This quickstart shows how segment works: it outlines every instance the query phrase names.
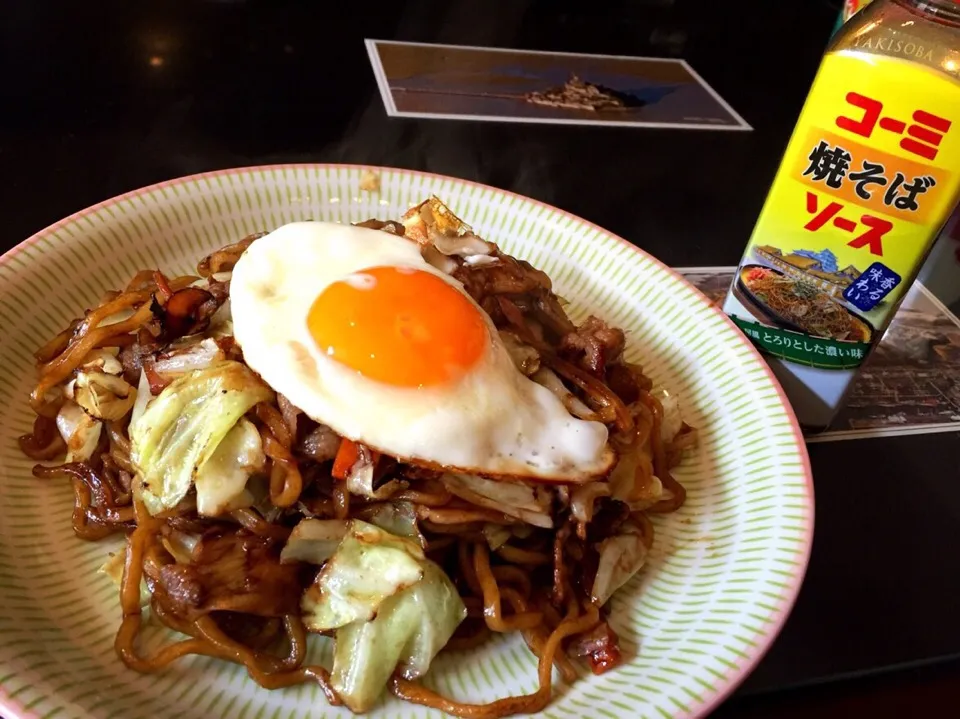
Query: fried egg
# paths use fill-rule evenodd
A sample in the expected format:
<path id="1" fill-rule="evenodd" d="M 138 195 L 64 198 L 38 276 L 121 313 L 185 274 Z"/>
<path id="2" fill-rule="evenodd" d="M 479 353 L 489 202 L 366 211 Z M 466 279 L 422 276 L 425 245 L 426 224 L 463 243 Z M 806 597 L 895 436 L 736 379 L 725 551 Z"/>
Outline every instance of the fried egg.
<path id="1" fill-rule="evenodd" d="M 608 472 L 616 459 L 607 444 L 608 430 L 603 424 L 573 418 L 554 394 L 519 373 L 490 318 L 454 279 L 425 262 L 416 243 L 378 230 L 321 222 L 301 222 L 285 225 L 251 244 L 233 270 L 230 293 L 235 336 L 247 364 L 307 415 L 345 437 L 406 462 L 484 475 L 568 482 L 587 481 Z"/>

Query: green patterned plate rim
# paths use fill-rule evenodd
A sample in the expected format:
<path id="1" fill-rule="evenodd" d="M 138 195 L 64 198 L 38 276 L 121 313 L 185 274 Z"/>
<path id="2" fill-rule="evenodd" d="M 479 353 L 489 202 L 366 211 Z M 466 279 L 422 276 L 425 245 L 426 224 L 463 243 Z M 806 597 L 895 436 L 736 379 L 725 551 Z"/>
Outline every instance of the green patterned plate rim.
<path id="1" fill-rule="evenodd" d="M 5 409 L 0 419 L 0 713 L 8 719 L 222 716 L 243 719 L 351 716 L 344 709 L 328 707 L 316 685 L 271 692 L 259 688 L 238 668 L 209 658 L 187 657 L 158 675 L 142 676 L 125 669 L 113 653 L 113 638 L 120 619 L 115 587 L 97 570 L 116 543 L 87 543 L 74 538 L 69 524 L 73 495 L 67 483 L 34 479 L 15 441 L 32 423 L 26 400 L 33 377 L 32 351 L 107 290 L 121 285 L 142 267 L 187 272 L 208 251 L 252 232 L 302 218 L 354 222 L 372 217 L 392 218 L 434 192 L 484 236 L 549 273 L 577 321 L 592 312 L 628 331 L 628 359 L 642 362 L 650 376 L 679 394 L 686 420 L 701 430 L 701 445 L 676 472 L 689 491 L 687 504 L 676 514 L 656 518 L 657 538 L 647 566 L 610 602 L 610 621 L 620 636 L 627 662 L 598 678 L 587 672 L 571 685 L 559 684 L 544 717 L 693 717 L 708 714 L 745 678 L 774 640 L 792 608 L 807 565 L 813 532 L 813 485 L 805 444 L 782 390 L 752 346 L 705 297 L 659 261 L 598 226 L 541 202 L 477 183 L 409 170 L 345 165 L 303 164 L 240 168 L 185 177 L 127 193 L 77 213 L 37 233 L 0 258 L 0 399 Z M 508 635 L 469 653 L 441 653 L 430 672 L 430 684 L 464 701 L 483 701 L 536 689 L 536 664 L 519 637 Z M 438 717 L 442 714 L 388 698 L 368 716 L 403 719 Z M 379 192 L 360 189 L 369 171 L 379 175 Z M 319 660 L 329 659 L 329 645 L 318 639 L 311 650 Z"/>

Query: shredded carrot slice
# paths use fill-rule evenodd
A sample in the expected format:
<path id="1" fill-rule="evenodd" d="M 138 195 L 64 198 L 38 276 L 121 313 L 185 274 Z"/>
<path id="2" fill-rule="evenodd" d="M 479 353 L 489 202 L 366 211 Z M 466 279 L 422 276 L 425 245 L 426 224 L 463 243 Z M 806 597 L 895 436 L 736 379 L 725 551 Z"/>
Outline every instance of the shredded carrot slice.
<path id="1" fill-rule="evenodd" d="M 342 437 L 340 445 L 335 458 L 331 475 L 335 478 L 341 480 L 345 480 L 350 470 L 359 459 L 359 447 L 357 443 Z"/>

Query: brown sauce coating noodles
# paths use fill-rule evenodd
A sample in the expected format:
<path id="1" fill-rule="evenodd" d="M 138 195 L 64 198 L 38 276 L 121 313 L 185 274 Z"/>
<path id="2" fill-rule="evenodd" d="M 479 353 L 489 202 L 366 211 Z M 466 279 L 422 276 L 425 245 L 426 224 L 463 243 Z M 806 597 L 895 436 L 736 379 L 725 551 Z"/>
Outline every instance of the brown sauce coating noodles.
<path id="1" fill-rule="evenodd" d="M 588 631 L 599 622 L 599 611 L 590 604 L 582 616 L 578 616 L 578 608 L 573 604 L 563 620 L 550 634 L 542 649 L 538 664 L 539 688 L 534 694 L 501 699 L 482 705 L 469 704 L 453 701 L 419 684 L 395 676 L 389 685 L 392 692 L 401 699 L 433 708 L 464 719 L 495 719 L 521 713 L 535 714 L 545 708 L 551 697 L 552 671 L 555 656 L 561 649 L 561 642 L 569 636 Z"/>
<path id="2" fill-rule="evenodd" d="M 814 282 L 788 277 L 769 268 L 754 267 L 741 271 L 741 280 L 757 300 L 788 322 L 816 336 L 840 340 L 866 342 L 871 339 L 872 330 L 827 293 L 818 288 Z"/>
<path id="3" fill-rule="evenodd" d="M 637 458 L 632 488 L 618 501 L 611 485 L 551 486 L 548 491 L 552 528 L 526 524 L 512 507 L 478 506 L 453 495 L 444 484 L 441 468 L 412 467 L 387 456 L 379 463 L 375 487 L 396 480 L 397 490 L 385 500 L 351 494 L 346 481 L 332 479 L 332 463 L 341 438 L 306 415 L 282 394 L 257 405 L 247 416 L 258 430 L 266 459 L 262 487 L 247 506 L 216 517 L 200 517 L 192 494 L 174 508 L 154 517 L 135 498 L 138 478 L 131 452 L 129 415 L 103 422 L 98 447 L 85 461 L 35 467 L 34 474 L 45 481 L 68 481 L 74 496 L 72 527 L 78 537 L 92 542 L 117 533 L 127 535 L 119 597 L 122 613 L 114 650 L 128 668 L 155 674 L 186 655 L 203 655 L 240 664 L 261 687 L 272 690 L 315 681 L 331 704 L 340 704 L 326 668 L 306 665 L 307 631 L 297 605 L 270 593 L 275 586 L 306 590 L 318 568 L 280 563 L 279 552 L 303 517 L 370 520 L 385 508 L 411 527 L 431 559 L 441 565 L 461 595 L 468 615 L 445 648 L 454 652 L 475 649 L 495 634 L 519 632 L 537 661 L 539 687 L 534 693 L 473 705 L 446 698 L 416 682 L 393 676 L 388 688 L 396 697 L 468 719 L 487 719 L 540 711 L 551 701 L 553 666 L 568 683 L 578 676 L 570 646 L 587 633 L 609 630 L 589 596 L 599 543 L 628 518 L 648 548 L 654 543 L 654 526 L 646 512 L 630 512 L 627 504 L 659 478 L 666 494 L 648 512 L 672 512 L 684 503 L 685 490 L 669 473 L 684 451 L 696 442 L 696 432 L 687 426 L 670 442 L 662 441 L 663 406 L 650 391 L 653 383 L 638 366 L 620 362 L 623 333 L 593 318 L 580 329 L 568 319 L 543 274 L 505 255 L 495 255 L 501 262 L 469 268 L 455 256 L 456 275 L 501 328 L 515 333 L 580 403 L 581 411 L 609 424 L 613 450 Z M 170 328 L 203 332 L 203 322 L 228 296 L 228 274 L 258 233 L 212 253 L 197 265 L 209 291 L 193 276 L 169 278 L 155 270 L 143 270 L 36 351 L 38 379 L 29 401 L 37 415 L 31 432 L 19 438 L 22 452 L 36 461 L 58 460 L 67 448 L 54 419 L 69 400 L 66 385 L 93 349 L 113 347 L 128 382 L 144 374 L 154 395 L 170 383 L 153 368 L 158 355 L 180 338 Z M 149 605 L 157 620 L 184 636 L 145 655 L 137 646 L 143 622 L 141 594 L 144 583 L 150 591 Z M 219 572 L 242 589 L 201 599 L 205 581 Z M 217 347 L 231 359 L 243 357 L 232 338 L 217 337 Z M 362 225 L 404 236 L 401 223 L 371 221 Z M 198 312 L 169 323 L 174 304 Z M 582 358 L 568 353 L 569 347 L 587 348 Z M 620 661 L 618 648 L 604 656 Z"/>

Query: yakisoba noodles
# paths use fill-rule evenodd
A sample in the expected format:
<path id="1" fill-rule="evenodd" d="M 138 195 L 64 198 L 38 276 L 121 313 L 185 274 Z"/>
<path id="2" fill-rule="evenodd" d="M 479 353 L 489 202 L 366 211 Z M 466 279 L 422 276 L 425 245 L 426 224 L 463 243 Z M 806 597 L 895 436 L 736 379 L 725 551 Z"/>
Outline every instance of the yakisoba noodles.
<path id="1" fill-rule="evenodd" d="M 870 342 L 871 332 L 869 327 L 826 293 L 810 282 L 785 276 L 779 272 L 766 267 L 751 267 L 741 273 L 743 283 L 759 301 L 782 318 L 815 336 L 846 341 Z"/>
<path id="2" fill-rule="evenodd" d="M 434 269 L 486 313 L 522 386 L 533 385 L 572 422 L 603 430 L 612 464 L 594 476 L 555 478 L 465 472 L 426 461 L 401 459 L 343 436 L 311 416 L 245 364 L 230 288 L 237 262 L 263 235 L 253 235 L 203 258 L 195 276 L 170 277 L 155 269 L 141 271 L 120 291 L 112 292 L 37 351 L 38 382 L 29 400 L 37 415 L 32 432 L 19 440 L 39 479 L 68 479 L 74 494 L 73 528 L 78 538 L 93 541 L 115 534 L 126 536 L 126 550 L 107 561 L 102 570 L 118 582 L 122 617 L 114 646 L 122 662 L 138 672 L 156 673 L 186 654 L 201 654 L 243 664 L 252 679 L 267 690 L 316 681 L 330 703 L 365 712 L 386 688 L 399 698 L 463 717 L 484 719 L 539 711 L 551 701 L 554 667 L 563 681 L 574 682 L 581 659 L 599 674 L 622 662 L 618 638 L 604 612 L 606 600 L 642 566 L 655 537 L 649 515 L 677 510 L 686 493 L 670 474 L 697 436 L 680 418 L 675 397 L 655 388 L 640 366 L 624 361 L 624 333 L 593 316 L 577 327 L 567 316 L 546 275 L 481 239 L 433 197 L 396 222 L 368 221 L 360 225 L 409 242 Z M 519 633 L 538 662 L 539 690 L 476 706 L 442 696 L 419 681 L 438 651 L 472 651 L 497 633 Z M 147 611 L 184 637 L 150 654 L 141 653 L 137 640 Z M 309 635 L 324 634 L 336 642 L 333 668 L 305 664 Z M 395 656 L 370 647 L 398 646 Z"/>

